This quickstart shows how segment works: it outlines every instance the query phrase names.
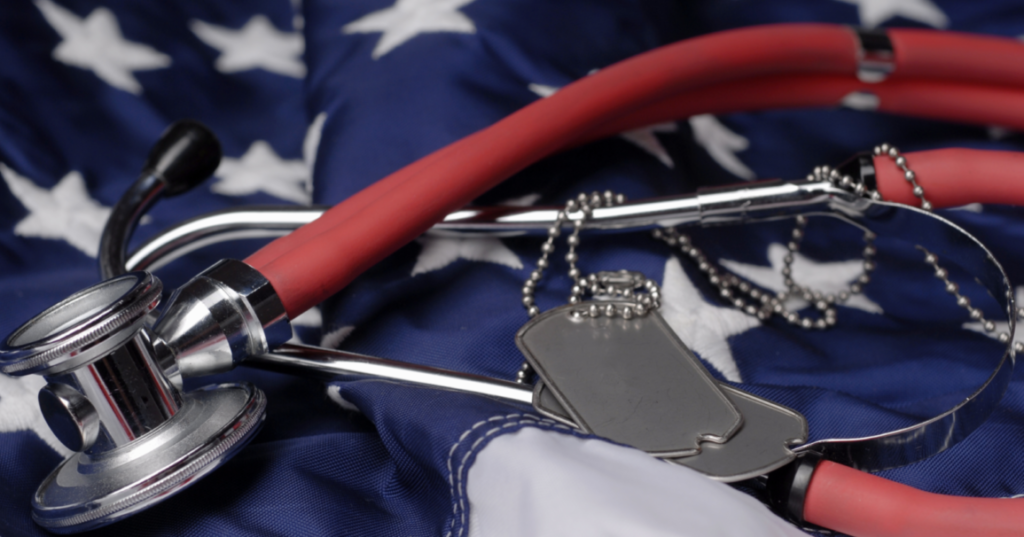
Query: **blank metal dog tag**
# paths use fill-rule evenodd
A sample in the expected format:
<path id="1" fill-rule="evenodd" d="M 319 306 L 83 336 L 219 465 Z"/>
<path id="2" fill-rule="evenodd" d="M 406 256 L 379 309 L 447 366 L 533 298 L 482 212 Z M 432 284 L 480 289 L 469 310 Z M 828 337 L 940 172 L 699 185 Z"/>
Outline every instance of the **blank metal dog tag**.
<path id="1" fill-rule="evenodd" d="M 548 311 L 530 321 L 517 332 L 516 342 L 530 364 L 571 419 L 581 429 L 623 444 L 631 445 L 659 457 L 684 457 L 700 452 L 700 442 L 727 442 L 740 428 L 744 420 L 733 402 L 723 394 L 715 380 L 688 348 L 684 345 L 656 311 L 634 319 L 575 316 L 571 313 L 585 305 L 568 305 Z"/>
<path id="2" fill-rule="evenodd" d="M 665 459 L 673 463 L 689 467 L 714 479 L 726 482 L 735 482 L 765 474 L 784 465 L 796 457 L 789 447 L 807 442 L 808 428 L 806 420 L 800 413 L 786 407 L 748 393 L 720 382 L 719 387 L 741 412 L 744 419 L 742 428 L 725 444 L 703 443 L 700 452 L 690 456 Z M 542 381 L 538 381 L 534 389 L 534 406 L 541 414 L 573 426 L 577 425 Z"/>
<path id="3" fill-rule="evenodd" d="M 703 444 L 701 453 L 693 457 L 669 459 L 673 463 L 684 465 L 721 481 L 733 482 L 763 475 L 784 465 L 796 457 L 789 447 L 806 442 L 808 434 L 807 421 L 799 412 L 724 384 L 719 384 L 725 395 L 737 406 L 744 417 L 744 427 L 726 444 Z"/>

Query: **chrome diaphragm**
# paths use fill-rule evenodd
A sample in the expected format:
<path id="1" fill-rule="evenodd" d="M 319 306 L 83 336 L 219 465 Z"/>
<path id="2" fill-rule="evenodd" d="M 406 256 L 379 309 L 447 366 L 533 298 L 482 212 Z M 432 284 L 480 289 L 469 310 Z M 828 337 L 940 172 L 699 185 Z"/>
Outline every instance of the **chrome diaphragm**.
<path id="1" fill-rule="evenodd" d="M 251 439 L 263 421 L 267 402 L 262 392 L 249 384 L 222 384 L 183 394 L 165 374 L 160 363 L 162 340 L 152 335 L 146 321 L 160 300 L 161 282 L 147 272 L 133 272 L 98 284 L 77 293 L 26 322 L 5 341 L 0 352 L 0 371 L 10 375 L 40 374 L 49 382 L 39 394 L 40 406 L 51 429 L 64 445 L 75 452 L 44 480 L 33 497 L 33 517 L 42 526 L 56 533 L 78 532 L 108 524 L 169 497 L 220 465 Z"/>

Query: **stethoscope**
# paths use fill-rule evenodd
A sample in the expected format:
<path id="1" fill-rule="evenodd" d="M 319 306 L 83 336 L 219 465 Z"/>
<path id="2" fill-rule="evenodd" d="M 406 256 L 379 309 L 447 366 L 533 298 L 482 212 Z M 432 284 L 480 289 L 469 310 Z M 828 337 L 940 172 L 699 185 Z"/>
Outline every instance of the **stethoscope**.
<path id="1" fill-rule="evenodd" d="M 785 106 L 834 105 L 846 100 L 864 108 L 930 117 L 1024 127 L 1012 106 L 1024 75 L 1004 67 L 1024 60 L 1024 50 L 1012 40 L 908 30 L 868 33 L 827 25 L 783 25 L 722 32 L 665 47 L 607 68 L 397 172 L 319 215 L 310 210 L 222 213 L 190 221 L 159 236 L 129 258 L 124 247 L 140 217 L 162 196 L 182 193 L 215 171 L 220 146 L 201 126 L 185 122 L 169 130 L 154 149 L 139 180 L 116 206 L 101 243 L 101 269 L 108 280 L 78 293 L 33 318 L 7 338 L 0 370 L 12 375 L 41 374 L 49 381 L 39 398 L 50 428 L 74 453 L 43 481 L 33 498 L 33 517 L 51 532 L 72 533 L 115 522 L 175 494 L 231 457 L 252 438 L 264 418 L 266 399 L 259 389 L 247 383 L 223 384 L 183 393 L 180 379 L 226 371 L 241 363 L 307 375 L 380 377 L 534 403 L 536 396 L 528 386 L 335 351 L 283 344 L 291 335 L 286 322 L 333 294 L 379 260 L 429 229 L 505 233 L 543 232 L 553 222 L 556 209 L 460 209 L 495 184 L 547 155 L 603 136 L 670 118 Z M 874 470 L 907 464 L 945 450 L 974 430 L 996 405 L 1010 379 L 1012 336 L 984 384 L 956 407 L 914 426 L 871 437 L 817 441 L 794 449 L 794 461 L 772 475 L 775 503 L 792 519 L 858 535 L 890 535 L 893 511 L 919 530 L 934 535 L 1015 531 L 1014 501 L 931 496 L 852 469 Z M 890 162 L 862 155 L 843 168 L 842 181 L 765 183 L 596 209 L 585 226 L 610 230 L 750 222 L 812 214 L 834 216 L 881 235 L 897 235 L 925 247 L 975 276 L 997 303 L 1013 330 L 1013 300 L 1005 273 L 986 248 L 963 230 L 936 215 L 892 202 L 915 203 L 913 190 Z M 1009 181 L 1021 156 L 997 152 L 947 150 L 907 154 L 936 208 L 976 202 L 1024 204 L 1024 192 Z M 306 224 L 242 261 L 222 260 L 174 292 L 157 318 L 154 313 L 162 293 L 161 282 L 147 272 L 124 270 L 158 266 L 198 245 L 236 236 L 277 235 L 296 224 Z M 885 202 L 862 197 L 856 186 L 878 191 Z M 956 181 L 967 172 L 976 178 L 967 190 Z M 851 501 L 861 506 L 851 517 Z"/>

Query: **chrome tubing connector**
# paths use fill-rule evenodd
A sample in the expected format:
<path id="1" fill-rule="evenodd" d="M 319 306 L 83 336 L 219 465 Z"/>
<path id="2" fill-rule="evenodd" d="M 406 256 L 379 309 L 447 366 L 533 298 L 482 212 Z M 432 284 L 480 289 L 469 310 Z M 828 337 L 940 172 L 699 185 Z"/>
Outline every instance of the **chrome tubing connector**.
<path id="1" fill-rule="evenodd" d="M 264 354 L 291 338 L 291 330 L 284 307 L 269 281 L 259 272 L 241 261 L 233 260 L 221 260 L 176 290 L 169 300 L 169 305 L 154 325 L 153 331 L 159 341 L 156 345 L 161 365 L 168 376 L 178 385 L 181 377 L 194 377 L 229 371 L 249 356 Z"/>

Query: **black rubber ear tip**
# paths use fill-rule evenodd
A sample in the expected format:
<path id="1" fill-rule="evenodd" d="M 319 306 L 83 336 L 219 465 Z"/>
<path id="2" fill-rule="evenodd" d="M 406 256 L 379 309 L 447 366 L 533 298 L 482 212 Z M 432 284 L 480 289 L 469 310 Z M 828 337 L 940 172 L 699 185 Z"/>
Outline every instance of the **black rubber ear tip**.
<path id="1" fill-rule="evenodd" d="M 169 197 L 181 194 L 200 184 L 214 173 L 219 165 L 222 154 L 221 146 L 217 138 L 210 129 L 198 121 L 188 119 L 175 122 L 163 134 L 150 151 L 143 171 L 143 175 L 152 174 L 165 183 L 163 195 Z"/>

